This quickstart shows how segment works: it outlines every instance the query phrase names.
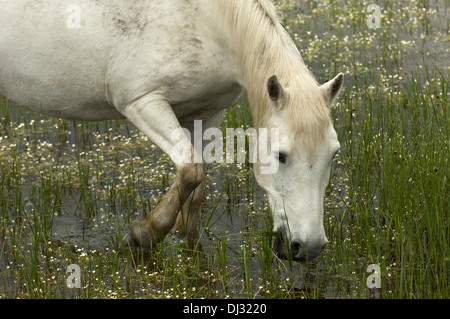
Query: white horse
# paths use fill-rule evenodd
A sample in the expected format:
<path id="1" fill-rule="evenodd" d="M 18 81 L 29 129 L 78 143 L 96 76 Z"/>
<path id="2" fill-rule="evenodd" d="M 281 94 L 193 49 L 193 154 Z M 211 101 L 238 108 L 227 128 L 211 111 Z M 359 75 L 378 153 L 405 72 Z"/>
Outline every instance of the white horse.
<path id="1" fill-rule="evenodd" d="M 203 129 L 220 126 L 226 108 L 235 103 L 243 91 L 247 92 L 256 128 L 279 128 L 279 151 L 270 155 L 279 163 L 279 168 L 274 174 L 261 174 L 263 163 L 256 163 L 254 170 L 258 183 L 267 193 L 274 221 L 274 230 L 283 235 L 273 247 L 280 257 L 297 260 L 312 259 L 320 253 L 327 242 L 323 224 L 323 197 L 329 178 L 331 161 L 340 146 L 330 120 L 329 108 L 344 82 L 342 74 L 320 87 L 306 67 L 295 45 L 279 22 L 273 4 L 268 0 L 58 0 L 0 0 L 0 92 L 8 98 L 37 112 L 74 120 L 95 120 L 127 119 L 172 158 L 177 170 L 176 179 L 156 208 L 142 221 L 134 225 L 124 239 L 127 244 L 149 248 L 174 228 L 192 240 L 196 238 L 199 207 L 203 198 L 207 164 L 193 162 L 192 155 L 196 152 L 186 134 L 174 141 L 171 134 L 182 127 L 192 130 L 194 120 L 203 120 Z M 173 153 L 175 143 L 193 150 L 181 158 Z"/>

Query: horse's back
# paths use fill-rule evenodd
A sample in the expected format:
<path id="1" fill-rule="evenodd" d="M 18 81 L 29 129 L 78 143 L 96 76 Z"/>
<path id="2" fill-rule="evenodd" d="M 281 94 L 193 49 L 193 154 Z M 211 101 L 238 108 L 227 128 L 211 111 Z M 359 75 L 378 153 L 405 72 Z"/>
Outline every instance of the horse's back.
<path id="1" fill-rule="evenodd" d="M 236 97 L 227 98 L 225 90 L 233 89 L 238 94 L 234 80 L 235 72 L 231 67 L 233 63 L 223 51 L 220 40 L 214 39 L 219 33 L 208 21 L 202 0 L 192 1 L 164 1 L 140 0 L 129 2 L 118 0 L 80 0 L 76 2 L 65 0 L 60 1 L 0 0 L 3 11 L 0 20 L 0 93 L 16 102 L 39 112 L 65 118 L 91 120 L 121 118 L 120 107 L 143 96 L 152 91 L 157 91 L 166 96 L 173 106 L 182 105 L 183 109 L 190 108 L 197 100 L 219 109 Z M 179 109 L 180 116 L 192 112 Z M 213 106 L 217 100 L 220 105 Z M 202 113 L 199 109 L 193 113 Z"/>
<path id="2" fill-rule="evenodd" d="M 69 1 L 34 1 L 18 0 L 12 1 L 0 0 L 2 11 L 0 19 L 0 93 L 16 102 L 39 112 L 66 118 L 85 119 L 95 119 L 105 114 L 113 112 L 113 117 L 120 117 L 111 107 L 107 101 L 104 89 L 104 78 L 106 67 L 106 58 L 111 48 L 112 37 L 108 35 L 100 24 L 94 23 L 95 19 L 85 19 L 86 23 L 93 23 L 87 28 L 76 25 L 70 20 L 76 11 L 69 11 Z M 92 10 L 84 13 L 92 16 Z M 82 11 L 79 16 L 84 17 Z"/>

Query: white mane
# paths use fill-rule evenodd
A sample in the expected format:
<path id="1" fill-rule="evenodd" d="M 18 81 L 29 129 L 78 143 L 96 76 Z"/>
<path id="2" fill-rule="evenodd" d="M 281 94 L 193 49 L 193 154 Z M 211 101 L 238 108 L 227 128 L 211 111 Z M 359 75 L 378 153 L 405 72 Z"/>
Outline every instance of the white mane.
<path id="1" fill-rule="evenodd" d="M 299 135 L 307 144 L 312 146 L 317 139 L 321 137 L 324 129 L 330 124 L 329 110 L 322 95 L 319 90 L 319 85 L 312 74 L 305 65 L 295 44 L 279 22 L 274 5 L 268 0 L 220 0 L 220 10 L 219 14 L 223 16 L 225 24 L 231 32 L 231 41 L 235 42 L 237 58 L 242 74 L 254 120 L 254 124 L 257 128 L 265 125 L 273 107 L 270 102 L 267 92 L 267 81 L 271 75 L 276 75 L 283 87 L 289 91 L 288 100 L 285 106 L 285 111 L 289 113 L 290 123 L 295 135 Z"/>

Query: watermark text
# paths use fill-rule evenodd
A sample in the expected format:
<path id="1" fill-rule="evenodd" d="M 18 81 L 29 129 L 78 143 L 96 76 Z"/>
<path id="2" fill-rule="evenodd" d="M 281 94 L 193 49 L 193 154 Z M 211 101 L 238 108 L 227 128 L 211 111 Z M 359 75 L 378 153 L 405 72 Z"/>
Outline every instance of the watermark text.
<path id="1" fill-rule="evenodd" d="M 376 4 L 370 4 L 367 8 L 368 17 L 367 18 L 367 27 L 371 29 L 377 29 L 381 27 L 381 7 Z"/>

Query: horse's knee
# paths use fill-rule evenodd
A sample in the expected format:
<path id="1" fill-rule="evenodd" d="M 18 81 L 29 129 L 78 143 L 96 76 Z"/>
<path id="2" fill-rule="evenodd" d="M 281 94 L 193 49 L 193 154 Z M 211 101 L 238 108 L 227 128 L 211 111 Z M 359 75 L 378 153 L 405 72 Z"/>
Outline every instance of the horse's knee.
<path id="1" fill-rule="evenodd" d="M 194 189 L 203 182 L 206 177 L 206 164 L 188 163 L 189 164 L 184 164 L 177 169 L 177 177 L 182 184 L 187 186 L 192 189 Z"/>

